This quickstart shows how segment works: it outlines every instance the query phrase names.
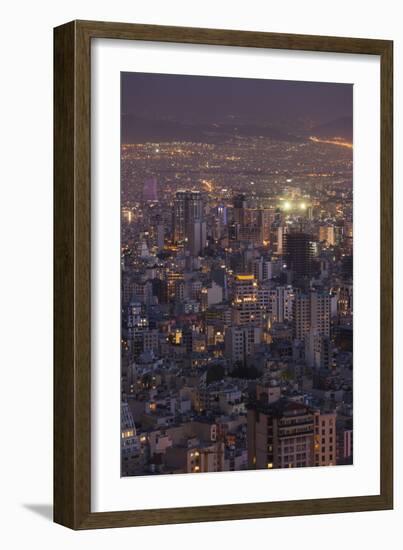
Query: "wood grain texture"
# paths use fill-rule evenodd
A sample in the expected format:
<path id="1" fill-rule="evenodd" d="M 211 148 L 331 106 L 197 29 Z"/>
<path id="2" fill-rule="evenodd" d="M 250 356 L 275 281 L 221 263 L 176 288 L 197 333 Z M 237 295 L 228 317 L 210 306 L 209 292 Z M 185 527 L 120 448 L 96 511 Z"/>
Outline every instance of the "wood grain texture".
<path id="1" fill-rule="evenodd" d="M 54 275 L 55 280 L 54 353 L 54 517 L 56 522 L 75 528 L 79 526 L 90 510 L 90 331 L 91 324 L 90 311 L 90 143 L 90 58 L 89 42 L 77 30 L 76 23 L 71 23 L 55 30 L 54 42 L 55 46 L 54 69 L 55 80 L 54 117 L 55 148 L 54 165 L 55 204 L 54 208 L 55 246 Z"/>
<path id="2" fill-rule="evenodd" d="M 392 215 L 393 195 L 393 42 L 380 40 L 281 34 L 254 32 L 83 21 L 73 21 L 54 30 L 54 297 L 54 521 L 74 529 L 83 529 L 256 518 L 391 509 L 393 505 L 393 281 Z M 381 55 L 381 355 L 381 487 L 379 495 L 294 501 L 96 513 L 91 513 L 91 425 L 90 410 L 91 388 L 91 294 L 90 290 L 91 258 L 90 93 L 91 38 L 103 38 L 298 50 Z"/>
<path id="3" fill-rule="evenodd" d="M 381 390 L 381 493 L 388 501 L 392 509 L 393 505 L 393 43 L 389 42 L 384 51 L 381 58 L 381 201 L 380 209 L 381 227 L 381 278 L 380 282 L 381 290 L 381 355 L 380 360 Z"/>
<path id="4" fill-rule="evenodd" d="M 54 521 L 69 526 L 74 526 L 75 494 L 74 490 L 76 465 L 74 424 L 75 412 L 75 385 L 74 296 L 74 196 L 73 184 L 75 179 L 74 172 L 75 161 L 74 136 L 74 25 L 70 24 L 54 34 Z"/>

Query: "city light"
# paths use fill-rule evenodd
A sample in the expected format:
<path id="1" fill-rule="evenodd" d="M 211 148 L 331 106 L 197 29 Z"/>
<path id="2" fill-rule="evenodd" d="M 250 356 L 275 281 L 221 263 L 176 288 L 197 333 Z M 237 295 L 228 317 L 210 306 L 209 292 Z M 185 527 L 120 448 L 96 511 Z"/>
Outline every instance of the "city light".
<path id="1" fill-rule="evenodd" d="M 236 275 L 236 279 L 240 281 L 253 281 L 254 279 L 254 275 Z"/>
<path id="2" fill-rule="evenodd" d="M 346 141 L 342 138 L 338 137 L 331 139 L 322 139 L 314 136 L 310 136 L 309 138 L 312 142 L 316 143 L 327 144 L 336 145 L 350 149 L 352 149 L 354 145 L 350 142 Z"/>
<path id="3" fill-rule="evenodd" d="M 259 100 L 260 94 L 238 94 L 238 79 L 221 79 L 198 77 L 176 76 L 156 75 L 124 73 L 121 78 L 131 80 L 129 94 L 122 94 L 122 112 L 133 113 L 139 124 L 122 117 L 121 177 L 120 276 L 120 323 L 114 328 L 120 333 L 120 366 L 108 365 L 120 381 L 121 409 L 121 476 L 162 476 L 176 474 L 262 470 L 285 468 L 309 468 L 353 463 L 353 287 L 353 150 L 348 138 L 353 133 L 346 116 L 335 135 L 323 139 L 324 131 L 308 137 L 305 129 L 322 127 L 343 113 L 352 112 L 352 89 L 344 84 L 338 101 L 338 84 L 307 85 L 267 80 L 259 81 L 259 89 L 277 87 L 285 93 L 268 93 L 265 101 Z M 253 91 L 257 81 L 242 79 L 242 86 Z M 289 120 L 289 104 L 297 114 Z M 217 97 L 231 97 L 231 101 L 216 101 Z M 334 85 L 334 93 L 322 92 Z M 320 104 L 321 111 L 311 107 Z"/>

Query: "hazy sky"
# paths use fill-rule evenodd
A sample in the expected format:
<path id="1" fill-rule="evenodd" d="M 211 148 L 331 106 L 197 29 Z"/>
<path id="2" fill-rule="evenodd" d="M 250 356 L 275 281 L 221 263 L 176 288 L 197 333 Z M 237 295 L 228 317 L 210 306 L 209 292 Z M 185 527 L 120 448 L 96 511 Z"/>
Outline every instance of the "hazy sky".
<path id="1" fill-rule="evenodd" d="M 215 77 L 153 74 L 141 73 L 122 73 L 122 114 L 130 114 L 155 118 L 167 118 L 178 121 L 209 122 L 230 120 L 231 115 L 244 121 L 278 124 L 296 123 L 297 120 L 311 119 L 317 124 L 325 123 L 341 117 L 352 116 L 352 84 L 343 84 Z"/>

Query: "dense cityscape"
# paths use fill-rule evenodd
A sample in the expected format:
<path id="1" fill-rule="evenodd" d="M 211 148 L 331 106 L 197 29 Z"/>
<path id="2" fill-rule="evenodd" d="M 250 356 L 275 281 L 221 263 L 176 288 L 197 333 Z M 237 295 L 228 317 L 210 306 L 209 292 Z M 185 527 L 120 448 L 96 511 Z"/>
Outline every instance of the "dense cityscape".
<path id="1" fill-rule="evenodd" d="M 312 133 L 313 122 L 300 132 L 262 132 L 241 126 L 239 113 L 232 116 L 230 127 L 217 117 L 212 129 L 194 141 L 177 134 L 128 141 L 122 136 L 121 155 L 121 299 L 122 319 L 121 394 L 121 476 L 345 465 L 353 462 L 353 262 L 352 127 L 342 135 L 331 131 Z"/>

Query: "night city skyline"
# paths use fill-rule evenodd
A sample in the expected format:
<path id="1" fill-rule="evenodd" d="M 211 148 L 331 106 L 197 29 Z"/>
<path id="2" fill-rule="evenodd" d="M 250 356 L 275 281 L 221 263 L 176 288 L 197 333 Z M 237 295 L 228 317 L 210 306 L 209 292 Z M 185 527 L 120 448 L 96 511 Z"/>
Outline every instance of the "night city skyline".
<path id="1" fill-rule="evenodd" d="M 347 465 L 353 462 L 353 181 L 353 86 L 343 84 L 133 73 L 121 74 L 121 396 L 121 476 Z"/>

